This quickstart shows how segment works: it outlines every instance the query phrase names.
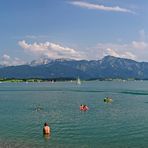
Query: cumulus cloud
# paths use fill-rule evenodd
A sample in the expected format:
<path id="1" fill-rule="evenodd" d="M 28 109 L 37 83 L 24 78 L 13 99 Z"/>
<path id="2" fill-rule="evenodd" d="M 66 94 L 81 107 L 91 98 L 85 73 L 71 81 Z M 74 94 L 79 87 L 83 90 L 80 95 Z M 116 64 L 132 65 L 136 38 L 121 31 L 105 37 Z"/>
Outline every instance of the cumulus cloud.
<path id="1" fill-rule="evenodd" d="M 147 43 L 143 41 L 133 41 L 132 44 L 135 49 L 148 49 L 148 43 Z"/>
<path id="2" fill-rule="evenodd" d="M 69 2 L 73 5 L 75 5 L 83 8 L 92 9 L 98 10 L 109 11 L 117 12 L 132 13 L 136 13 L 128 9 L 124 8 L 122 8 L 118 6 L 111 7 L 102 5 L 89 3 L 87 2 L 78 1 Z"/>
<path id="3" fill-rule="evenodd" d="M 4 60 L 9 60 L 10 58 L 10 56 L 6 54 L 5 53 L 2 57 L 3 60 L 6 61 Z"/>
<path id="4" fill-rule="evenodd" d="M 11 58 L 9 55 L 5 54 L 0 58 L 0 64 L 6 66 L 20 65 L 24 64 L 26 63 L 22 60 L 16 57 L 15 58 Z"/>
<path id="5" fill-rule="evenodd" d="M 98 43 L 96 47 L 94 47 L 94 51 L 97 52 L 98 50 L 98 57 L 101 58 L 102 58 L 107 55 L 111 55 L 116 57 L 127 58 L 139 61 L 148 61 L 148 42 L 146 37 L 147 37 L 145 32 L 144 30 L 140 30 L 139 33 L 139 38 L 138 40 L 134 40 L 128 43 L 124 44 L 122 42 L 124 41 L 122 41 L 119 43 Z"/>
<path id="6" fill-rule="evenodd" d="M 133 53 L 126 51 L 121 51 L 109 48 L 108 48 L 104 50 L 103 53 L 104 56 L 109 55 L 116 57 L 125 58 L 131 59 L 135 60 L 136 59 L 136 55 L 133 54 Z"/>
<path id="7" fill-rule="evenodd" d="M 24 49 L 26 50 L 24 51 L 30 52 L 37 55 L 42 56 L 49 56 L 47 57 L 55 59 L 58 58 L 65 58 L 80 59 L 84 59 L 86 58 L 84 54 L 81 52 L 75 51 L 77 50 L 72 48 L 66 47 L 64 47 L 58 44 L 49 42 L 41 43 L 36 43 L 36 42 L 32 44 L 27 43 L 25 40 L 23 40 L 18 42 L 19 46 L 23 48 Z"/>
<path id="8" fill-rule="evenodd" d="M 110 55 L 116 57 L 120 57 L 120 54 L 116 51 L 110 48 L 107 48 L 104 52 L 106 53 L 104 54 Z"/>
<path id="9" fill-rule="evenodd" d="M 25 50 L 28 53 L 32 55 L 37 55 L 37 57 L 41 57 L 45 56 L 49 58 L 55 59 L 60 58 L 68 58 L 80 60 L 81 59 L 91 60 L 95 59 L 94 60 L 100 59 L 107 55 L 118 57 L 131 59 L 139 61 L 147 61 L 148 50 L 148 43 L 146 40 L 146 35 L 144 30 L 140 30 L 139 33 L 139 38 L 138 40 L 134 40 L 128 43 L 123 43 L 123 40 L 120 40 L 120 42 L 114 43 L 99 43 L 96 45 L 89 47 L 85 47 L 82 49 L 76 49 L 63 46 L 60 44 L 49 42 L 45 42 L 37 43 L 39 42 L 28 43 L 24 40 L 18 42 L 19 46 Z M 5 56 L 5 58 L 10 58 L 6 56 Z"/>
<path id="10" fill-rule="evenodd" d="M 137 58 L 136 54 L 133 53 L 133 50 L 130 44 L 120 44 L 104 43 L 98 43 L 97 47 L 95 48 L 98 49 L 98 54 L 99 58 L 103 58 L 105 56 L 110 55 L 116 57 L 126 58 L 135 60 Z"/>
<path id="11" fill-rule="evenodd" d="M 148 42 L 146 40 L 146 35 L 144 30 L 143 29 L 139 31 L 139 38 L 140 36 L 139 40 L 135 41 L 132 41 L 132 47 L 135 49 L 144 50 L 148 49 Z"/>
<path id="12" fill-rule="evenodd" d="M 126 57 L 134 60 L 138 57 L 137 56 L 130 52 L 126 51 L 123 56 L 125 59 Z"/>

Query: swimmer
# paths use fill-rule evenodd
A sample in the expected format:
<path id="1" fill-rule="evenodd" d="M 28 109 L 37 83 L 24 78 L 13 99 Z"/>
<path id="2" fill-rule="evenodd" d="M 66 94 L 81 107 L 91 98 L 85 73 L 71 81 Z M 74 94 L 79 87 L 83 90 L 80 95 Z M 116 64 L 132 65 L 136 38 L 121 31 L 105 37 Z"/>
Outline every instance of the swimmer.
<path id="1" fill-rule="evenodd" d="M 80 106 L 80 110 L 83 110 L 84 105 L 82 103 Z"/>
<path id="2" fill-rule="evenodd" d="M 87 111 L 89 109 L 88 106 L 84 105 L 83 107 L 83 111 Z"/>
<path id="3" fill-rule="evenodd" d="M 82 105 L 81 103 L 80 108 L 80 110 L 83 111 L 87 111 L 89 109 L 87 105 Z"/>
<path id="4" fill-rule="evenodd" d="M 44 123 L 43 132 L 44 135 L 49 135 L 51 131 L 50 128 L 46 122 Z"/>
<path id="5" fill-rule="evenodd" d="M 114 100 L 111 99 L 113 98 L 108 97 L 104 98 L 104 102 L 109 103 L 110 103 Z"/>

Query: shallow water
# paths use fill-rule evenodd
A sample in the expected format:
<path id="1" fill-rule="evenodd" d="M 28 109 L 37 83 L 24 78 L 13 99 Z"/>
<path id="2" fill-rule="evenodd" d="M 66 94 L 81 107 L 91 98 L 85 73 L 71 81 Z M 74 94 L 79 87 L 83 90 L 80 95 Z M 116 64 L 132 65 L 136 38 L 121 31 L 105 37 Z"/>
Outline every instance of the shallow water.
<path id="1" fill-rule="evenodd" d="M 129 81 L 125 82 L 113 81 L 91 81 L 89 82 L 84 82 L 80 85 L 78 85 L 74 82 L 57 82 L 53 84 L 49 83 L 0 83 L 0 147 L 9 147 L 16 148 L 21 147 L 36 148 L 45 147 L 64 148 L 68 147 L 73 148 L 77 147 L 86 148 L 92 147 L 107 148 L 147 148 L 148 146 L 148 103 L 148 81 Z M 48 122 L 51 128 L 52 132 L 50 137 L 44 137 L 42 134 L 42 128 L 45 121 Z M 86 112 L 82 112 L 78 109 L 80 104 L 86 104 L 89 106 L 90 110 Z M 103 98 L 107 96 L 113 97 L 113 101 L 110 105 L 103 102 Z"/>

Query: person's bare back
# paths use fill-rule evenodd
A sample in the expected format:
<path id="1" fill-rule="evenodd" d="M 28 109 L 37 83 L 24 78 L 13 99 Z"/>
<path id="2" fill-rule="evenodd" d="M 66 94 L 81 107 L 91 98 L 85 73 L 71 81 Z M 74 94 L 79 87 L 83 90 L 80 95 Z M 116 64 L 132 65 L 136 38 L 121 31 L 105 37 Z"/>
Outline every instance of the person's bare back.
<path id="1" fill-rule="evenodd" d="M 43 129 L 43 133 L 46 134 L 50 134 L 50 128 L 47 123 L 45 123 Z"/>

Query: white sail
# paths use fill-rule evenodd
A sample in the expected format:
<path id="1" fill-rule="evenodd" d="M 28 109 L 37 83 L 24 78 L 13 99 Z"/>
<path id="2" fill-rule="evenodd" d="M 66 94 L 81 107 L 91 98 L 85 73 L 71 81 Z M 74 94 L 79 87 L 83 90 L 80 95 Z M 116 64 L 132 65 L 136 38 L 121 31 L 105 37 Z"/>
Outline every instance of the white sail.
<path id="1" fill-rule="evenodd" d="M 79 84 L 80 86 L 81 82 L 81 81 L 79 77 L 77 79 L 77 84 Z"/>

